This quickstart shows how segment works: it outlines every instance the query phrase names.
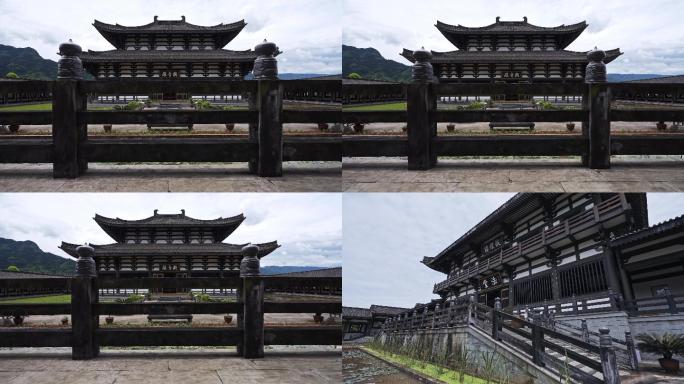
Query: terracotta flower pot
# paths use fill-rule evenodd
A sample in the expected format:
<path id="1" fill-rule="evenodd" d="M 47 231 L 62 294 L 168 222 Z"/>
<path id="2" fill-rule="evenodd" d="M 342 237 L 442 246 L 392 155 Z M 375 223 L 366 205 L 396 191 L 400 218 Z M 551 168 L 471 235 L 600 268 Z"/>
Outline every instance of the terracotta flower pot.
<path id="1" fill-rule="evenodd" d="M 679 361 L 675 359 L 660 358 L 658 360 L 660 364 L 660 365 L 666 372 L 671 373 L 678 373 L 679 369 Z"/>
<path id="2" fill-rule="evenodd" d="M 233 317 L 230 315 L 225 315 L 224 318 L 224 320 L 226 324 L 230 324 L 232 321 Z"/>
<path id="3" fill-rule="evenodd" d="M 665 122 L 661 121 L 662 122 L 658 122 L 656 126 L 658 130 L 666 130 L 667 128 L 667 124 Z"/>
<path id="4" fill-rule="evenodd" d="M 510 324 L 512 328 L 519 329 L 523 327 L 524 325 L 522 320 L 517 318 L 513 318 L 515 319 L 512 319 Z"/>
<path id="5" fill-rule="evenodd" d="M 65 318 L 61 319 L 61 324 L 65 326 L 68 325 L 69 321 L 69 319 L 68 318 Z"/>
<path id="6" fill-rule="evenodd" d="M 9 125 L 9 129 L 11 133 L 15 133 L 19 131 L 20 127 L 20 125 L 12 124 L 13 125 Z"/>
<path id="7" fill-rule="evenodd" d="M 235 124 L 233 123 L 227 123 L 229 124 L 225 124 L 225 127 L 228 132 L 232 132 L 234 130 L 235 126 Z"/>
<path id="8" fill-rule="evenodd" d="M 448 124 L 446 127 L 448 132 L 454 132 L 455 130 L 455 124 Z"/>
<path id="9" fill-rule="evenodd" d="M 115 319 L 111 316 L 109 316 L 105 318 L 106 324 L 113 324 L 114 320 Z"/>
<path id="10" fill-rule="evenodd" d="M 313 317 L 313 318 L 316 323 L 322 323 L 324 319 L 324 317 L 320 314 L 315 314 Z"/>
<path id="11" fill-rule="evenodd" d="M 573 123 L 567 123 L 566 126 L 567 130 L 573 132 L 575 128 L 575 124 Z"/>
<path id="12" fill-rule="evenodd" d="M 364 124 L 362 123 L 355 123 L 353 127 L 355 132 L 358 133 L 359 133 L 363 132 L 364 126 Z"/>
<path id="13" fill-rule="evenodd" d="M 112 131 L 113 126 L 110 124 L 107 124 L 103 125 L 104 132 L 107 133 L 111 133 Z"/>
<path id="14" fill-rule="evenodd" d="M 318 123 L 318 126 L 319 130 L 324 131 L 328 130 L 329 126 L 329 124 L 327 123 Z"/>
<path id="15" fill-rule="evenodd" d="M 24 318 L 24 316 L 14 316 L 13 318 L 13 322 L 15 326 L 19 326 L 23 324 Z"/>

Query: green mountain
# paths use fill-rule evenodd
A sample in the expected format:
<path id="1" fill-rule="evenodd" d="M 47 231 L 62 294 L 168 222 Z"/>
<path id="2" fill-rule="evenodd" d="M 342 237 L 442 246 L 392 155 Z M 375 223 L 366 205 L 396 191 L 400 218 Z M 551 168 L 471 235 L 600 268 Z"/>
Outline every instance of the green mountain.
<path id="1" fill-rule="evenodd" d="M 3 77 L 9 72 L 13 72 L 22 78 L 42 80 L 52 80 L 56 78 L 57 74 L 57 64 L 55 61 L 44 59 L 39 55 L 37 51 L 32 48 L 17 48 L 10 46 L 0 44 L 0 76 Z"/>
<path id="2" fill-rule="evenodd" d="M 0 270 L 6 270 L 8 266 L 13 265 L 17 266 L 21 271 L 65 275 L 70 275 L 74 273 L 76 262 L 73 260 L 63 258 L 53 254 L 42 251 L 37 244 L 31 241 L 17 241 L 9 239 L 0 238 Z"/>
<path id="3" fill-rule="evenodd" d="M 342 53 L 343 57 L 342 63 L 343 71 L 343 75 L 345 78 L 351 73 L 357 73 L 363 78 L 368 79 L 389 81 L 402 82 L 408 82 L 411 78 L 411 67 L 392 60 L 385 59 L 375 48 L 359 48 L 351 46 L 343 45 Z"/>

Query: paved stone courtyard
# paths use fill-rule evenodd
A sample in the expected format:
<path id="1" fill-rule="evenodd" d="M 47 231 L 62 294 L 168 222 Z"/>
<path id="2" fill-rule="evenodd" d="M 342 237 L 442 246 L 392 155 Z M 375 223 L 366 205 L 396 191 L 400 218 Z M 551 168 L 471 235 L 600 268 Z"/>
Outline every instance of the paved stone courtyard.
<path id="1" fill-rule="evenodd" d="M 262 178 L 249 173 L 247 163 L 208 163 L 140 164 L 90 164 L 88 172 L 76 180 L 52 179 L 52 164 L 0 164 L 0 192 L 339 192 L 341 188 L 341 162 L 284 162 L 283 167 L 283 176 L 276 178 Z"/>
<path id="2" fill-rule="evenodd" d="M 235 349 L 174 349 L 128 350 L 103 349 L 100 357 L 87 361 L 72 361 L 70 355 L 70 349 L 58 348 L 36 349 L 25 348 L 13 349 L 0 349 L 0 384 L 126 384 L 130 383 L 149 384 L 221 384 L 258 383 L 262 384 L 289 383 L 313 384 L 342 382 L 341 361 L 341 347 L 267 347 L 264 359 L 244 359 L 235 355 Z"/>
<path id="3" fill-rule="evenodd" d="M 343 163 L 343 192 L 592 192 L 667 192 L 684 191 L 684 159 L 678 156 L 662 156 L 645 159 L 634 157 L 612 159 L 612 168 L 608 170 L 592 170 L 581 166 L 579 158 L 547 159 L 497 159 L 459 160 L 441 159 L 435 168 L 425 171 L 408 171 L 406 158 L 344 158 Z"/>

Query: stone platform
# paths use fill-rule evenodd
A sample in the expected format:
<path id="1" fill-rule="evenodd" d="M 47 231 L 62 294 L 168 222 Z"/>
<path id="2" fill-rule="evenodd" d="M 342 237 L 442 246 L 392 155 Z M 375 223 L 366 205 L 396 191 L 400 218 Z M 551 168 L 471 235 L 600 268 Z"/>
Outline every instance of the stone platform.
<path id="1" fill-rule="evenodd" d="M 611 170 L 593 170 L 581 166 L 579 158 L 548 158 L 526 159 L 513 158 L 497 159 L 440 159 L 436 168 L 424 171 L 408 171 L 406 158 L 343 158 L 343 192 L 560 192 L 669 192 L 684 191 L 684 159 L 679 156 L 653 156 L 649 158 L 630 156 L 631 157 L 613 157 Z"/>
<path id="2" fill-rule="evenodd" d="M 103 349 L 100 357 L 87 361 L 71 361 L 70 349 L 58 348 L 36 349 L 21 348 L 10 350 L 0 348 L 0 383 L 7 384 L 126 384 L 130 383 L 151 384 L 225 384 L 258 383 L 262 384 L 291 383 L 314 384 L 342 382 L 341 347 L 266 347 L 266 358 L 250 360 L 235 356 L 235 349 L 169 349 L 135 350 Z"/>

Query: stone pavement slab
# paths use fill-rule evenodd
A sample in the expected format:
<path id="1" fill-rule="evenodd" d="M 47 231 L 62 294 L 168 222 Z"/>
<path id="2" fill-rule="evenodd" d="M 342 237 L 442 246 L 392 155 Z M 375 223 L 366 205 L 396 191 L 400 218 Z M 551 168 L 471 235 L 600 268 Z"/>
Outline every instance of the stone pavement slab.
<path id="1" fill-rule="evenodd" d="M 612 159 L 612 168 L 607 170 L 593 170 L 581 166 L 579 158 L 501 159 L 441 159 L 434 169 L 423 171 L 408 171 L 406 158 L 347 158 L 343 159 L 342 187 L 344 192 L 588 192 L 669 192 L 684 191 L 684 160 L 681 156 L 637 157 L 624 157 L 618 156 Z"/>
<path id="2" fill-rule="evenodd" d="M 249 173 L 246 163 L 232 163 L 220 164 L 214 163 L 134 164 L 91 164 L 87 173 L 74 180 L 52 179 L 52 164 L 0 164 L 0 192 L 341 192 L 341 162 L 284 162 L 283 167 L 283 176 L 279 178 L 261 178 Z"/>
<path id="3" fill-rule="evenodd" d="M 235 355 L 235 348 L 215 349 L 211 348 L 181 349 L 165 348 L 146 350 L 103 349 L 100 357 L 87 361 L 71 361 L 68 348 L 54 348 L 36 349 L 32 348 L 0 349 L 0 382 L 4 384 L 68 383 L 73 384 L 120 384 L 124 383 L 157 384 L 177 384 L 199 383 L 203 384 L 252 383 L 342 383 L 341 360 L 341 347 L 267 347 L 265 359 L 244 359 Z"/>

